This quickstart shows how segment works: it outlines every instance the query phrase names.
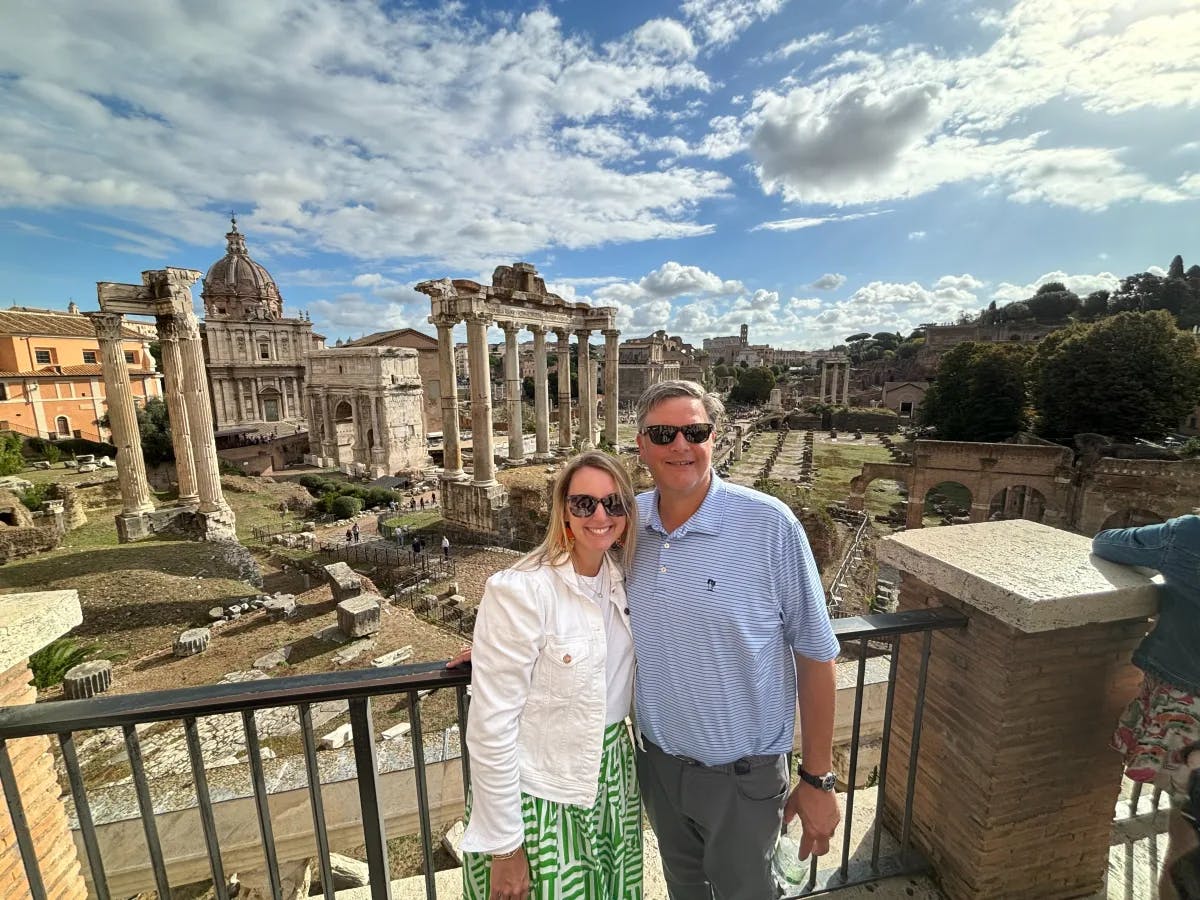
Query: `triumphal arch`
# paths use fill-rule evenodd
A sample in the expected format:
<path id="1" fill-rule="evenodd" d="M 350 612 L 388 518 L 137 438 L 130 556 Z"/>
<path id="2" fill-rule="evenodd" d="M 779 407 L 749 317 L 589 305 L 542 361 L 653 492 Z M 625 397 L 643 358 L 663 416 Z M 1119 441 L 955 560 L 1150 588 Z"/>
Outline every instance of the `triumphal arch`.
<path id="1" fill-rule="evenodd" d="M 143 271 L 141 285 L 100 282 L 96 285 L 101 312 L 87 313 L 96 330 L 113 442 L 117 448 L 116 464 L 123 508 L 116 518 L 119 541 L 139 540 L 161 530 L 181 530 L 193 538 L 215 541 L 236 541 L 235 516 L 222 493 L 199 322 L 193 310 L 191 287 L 202 275 L 199 271 L 176 268 Z M 154 316 L 165 378 L 164 395 L 170 420 L 178 487 L 178 507 L 156 511 L 147 480 L 136 411 L 122 345 L 123 315 Z"/>
<path id="2" fill-rule="evenodd" d="M 311 351 L 306 358 L 310 452 L 318 466 L 339 468 L 350 474 L 374 478 L 404 474 L 418 477 L 430 465 L 422 411 L 423 393 L 416 350 L 393 347 L 343 347 Z"/>
<path id="3" fill-rule="evenodd" d="M 419 283 L 415 289 L 431 297 L 430 321 L 437 329 L 445 459 L 442 479 L 443 515 L 449 520 L 477 530 L 498 531 L 502 529 L 501 513 L 508 503 L 503 486 L 496 481 L 492 440 L 492 403 L 486 331 L 496 324 L 505 334 L 504 374 L 508 424 L 507 463 L 518 465 L 526 461 L 522 429 L 518 334 L 524 329 L 533 334 L 535 431 L 534 460 L 543 461 L 571 453 L 573 446 L 570 387 L 570 337 L 575 334 L 579 377 L 579 446 L 585 450 L 597 445 L 597 407 L 595 364 L 590 360 L 589 339 L 593 330 L 604 334 L 605 442 L 617 447 L 618 346 L 619 332 L 614 325 L 617 309 L 567 301 L 550 292 L 532 264 L 520 262 L 495 268 L 491 286 L 468 280 L 447 278 Z M 468 477 L 463 468 L 452 328 L 461 321 L 466 323 L 468 343 L 468 374 L 470 387 L 473 472 Z M 558 371 L 558 429 L 556 449 L 550 447 L 550 421 L 545 340 L 548 333 L 555 334 Z"/>

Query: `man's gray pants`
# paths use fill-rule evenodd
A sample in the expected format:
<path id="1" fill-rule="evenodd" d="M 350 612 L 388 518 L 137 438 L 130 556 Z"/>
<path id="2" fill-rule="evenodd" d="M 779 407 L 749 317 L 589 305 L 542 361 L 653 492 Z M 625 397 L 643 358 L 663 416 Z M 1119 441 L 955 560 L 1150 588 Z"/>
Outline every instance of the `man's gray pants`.
<path id="1" fill-rule="evenodd" d="M 637 752 L 637 768 L 644 806 L 658 842 L 670 900 L 773 900 L 778 894 L 771 870 L 771 858 L 781 829 L 783 808 L 789 789 L 787 756 L 754 757 L 714 768 L 667 754 L 646 740 L 644 749 Z"/>

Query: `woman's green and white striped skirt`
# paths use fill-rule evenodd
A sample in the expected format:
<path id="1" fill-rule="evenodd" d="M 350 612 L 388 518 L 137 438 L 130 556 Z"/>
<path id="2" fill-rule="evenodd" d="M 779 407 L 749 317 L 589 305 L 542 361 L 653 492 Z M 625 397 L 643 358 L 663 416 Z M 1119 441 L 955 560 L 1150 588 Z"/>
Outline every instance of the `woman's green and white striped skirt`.
<path id="1" fill-rule="evenodd" d="M 642 900 L 643 858 L 640 807 L 632 743 L 624 722 L 606 727 L 596 803 L 590 809 L 553 802 L 521 793 L 525 848 L 531 871 L 531 899 L 536 900 Z M 487 900 L 490 888 L 490 858 L 487 854 L 463 853 L 464 900 Z"/>

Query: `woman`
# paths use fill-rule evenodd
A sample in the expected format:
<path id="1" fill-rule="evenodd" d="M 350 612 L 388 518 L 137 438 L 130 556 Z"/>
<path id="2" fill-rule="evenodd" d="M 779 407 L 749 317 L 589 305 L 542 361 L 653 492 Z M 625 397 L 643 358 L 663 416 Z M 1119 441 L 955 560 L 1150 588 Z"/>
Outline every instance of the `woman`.
<path id="1" fill-rule="evenodd" d="M 1124 712 L 1113 738 L 1113 747 L 1125 755 L 1126 775 L 1136 782 L 1152 782 L 1171 793 L 1174 807 L 1169 818 L 1169 842 L 1160 885 L 1161 898 L 1200 897 L 1200 893 L 1180 891 L 1187 875 L 1174 863 L 1198 845 L 1194 827 L 1180 814 L 1188 799 L 1189 772 L 1200 767 L 1200 515 L 1187 515 L 1154 525 L 1103 531 L 1093 539 L 1093 553 L 1107 560 L 1159 570 L 1164 578 L 1157 624 L 1134 652 L 1133 663 L 1145 673 L 1141 691 Z"/>
<path id="2" fill-rule="evenodd" d="M 633 649 L 621 569 L 633 555 L 637 511 L 630 479 L 618 460 L 594 450 L 573 457 L 553 484 L 548 533 L 540 545 L 508 570 L 492 575 L 485 588 L 474 632 L 472 698 L 466 736 L 471 761 L 472 789 L 464 838 L 464 898 L 480 900 L 639 900 L 642 895 L 642 852 L 639 805 L 632 746 L 625 723 L 633 693 Z"/>

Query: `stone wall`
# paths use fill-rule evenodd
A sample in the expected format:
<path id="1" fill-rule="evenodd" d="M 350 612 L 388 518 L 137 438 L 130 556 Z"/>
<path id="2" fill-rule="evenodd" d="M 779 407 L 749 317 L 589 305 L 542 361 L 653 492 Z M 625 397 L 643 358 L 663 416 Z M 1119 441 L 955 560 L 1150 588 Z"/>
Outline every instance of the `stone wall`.
<path id="1" fill-rule="evenodd" d="M 87 892 L 63 803 L 48 738 L 40 736 L 9 741 L 8 749 L 46 894 L 55 900 L 86 900 Z M 79 623 L 82 617 L 77 595 L 74 590 L 6 595 L 0 599 L 0 707 L 20 706 L 35 703 L 36 695 L 27 658 Z M 8 900 L 26 900 L 31 897 L 13 825 L 0 787 L 0 807 L 7 810 L 0 818 L 0 896 Z"/>
<path id="2" fill-rule="evenodd" d="M 1128 661 L 1158 603 L 1154 584 L 1134 570 L 1092 558 L 1087 538 L 1031 522 L 1012 521 L 903 532 L 879 542 L 879 560 L 901 571 L 899 611 L 948 606 L 966 616 L 966 626 L 934 632 L 929 658 L 912 816 L 914 844 L 931 863 L 947 900 L 1051 900 L 1089 896 L 1102 887 L 1106 874 L 1114 807 L 1121 782 L 1122 758 L 1107 746 L 1119 714 L 1136 691 L 1141 676 Z M 912 745 L 923 635 L 904 636 L 898 666 L 889 771 L 884 788 L 886 820 L 893 830 L 902 823 L 909 751 Z"/>

